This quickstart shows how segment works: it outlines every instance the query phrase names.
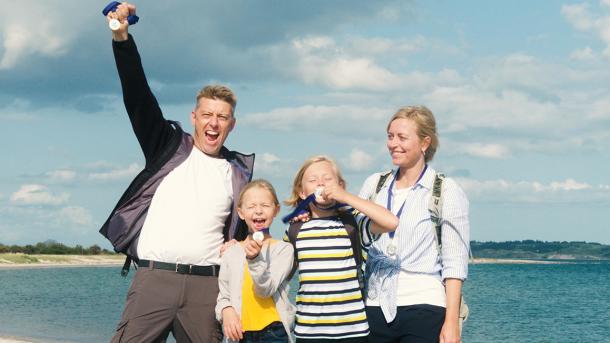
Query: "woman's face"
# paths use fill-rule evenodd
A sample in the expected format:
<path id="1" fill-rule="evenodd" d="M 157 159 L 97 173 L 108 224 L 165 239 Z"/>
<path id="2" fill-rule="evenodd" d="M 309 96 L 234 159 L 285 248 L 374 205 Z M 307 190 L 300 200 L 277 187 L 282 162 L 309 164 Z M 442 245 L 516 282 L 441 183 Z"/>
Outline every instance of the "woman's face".
<path id="1" fill-rule="evenodd" d="M 408 169 L 414 167 L 420 160 L 424 160 L 423 152 L 428 148 L 430 139 L 427 136 L 425 140 L 420 139 L 417 133 L 417 125 L 412 119 L 400 118 L 391 121 L 387 134 L 387 146 L 392 159 L 392 163 L 397 166 Z"/>

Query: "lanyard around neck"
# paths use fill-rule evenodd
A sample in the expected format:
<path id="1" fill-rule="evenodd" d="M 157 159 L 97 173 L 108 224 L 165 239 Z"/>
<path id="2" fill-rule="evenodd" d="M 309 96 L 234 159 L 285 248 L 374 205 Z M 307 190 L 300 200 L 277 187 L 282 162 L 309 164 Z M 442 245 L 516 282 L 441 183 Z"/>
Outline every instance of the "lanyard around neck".
<path id="1" fill-rule="evenodd" d="M 387 201 L 387 208 L 391 213 L 392 211 L 392 205 L 393 189 L 396 180 L 399 175 L 400 171 L 400 169 L 398 169 L 395 176 L 389 185 Z M 426 163 L 425 166 L 413 186 L 413 187 L 421 180 L 427 169 L 428 165 Z M 400 217 L 404 208 L 407 199 L 405 199 L 403 203 L 396 214 L 400 221 Z M 394 237 L 395 231 L 393 231 L 388 233 L 391 239 Z"/>

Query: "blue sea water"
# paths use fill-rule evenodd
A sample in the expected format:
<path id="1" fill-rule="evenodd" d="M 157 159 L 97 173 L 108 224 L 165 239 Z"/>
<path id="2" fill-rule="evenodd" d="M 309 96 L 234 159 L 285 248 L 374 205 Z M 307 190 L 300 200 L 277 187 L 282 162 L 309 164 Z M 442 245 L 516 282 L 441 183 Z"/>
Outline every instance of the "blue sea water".
<path id="1" fill-rule="evenodd" d="M 464 328 L 463 341 L 467 343 L 486 342 L 610 342 L 610 262 L 584 262 L 565 264 L 478 264 L 470 266 L 469 280 L 465 284 L 464 294 L 471 310 L 471 315 Z M 119 276 L 119 267 L 60 268 L 0 270 L 0 335 L 26 337 L 36 342 L 109 342 L 120 316 L 132 277 L 124 278 Z"/>

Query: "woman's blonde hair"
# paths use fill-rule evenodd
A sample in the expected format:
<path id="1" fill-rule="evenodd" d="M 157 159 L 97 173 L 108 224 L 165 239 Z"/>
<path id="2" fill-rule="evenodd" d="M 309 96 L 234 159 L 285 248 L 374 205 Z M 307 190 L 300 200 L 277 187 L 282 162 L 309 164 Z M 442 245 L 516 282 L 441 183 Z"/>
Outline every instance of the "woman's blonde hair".
<path id="1" fill-rule="evenodd" d="M 410 119 L 414 121 L 417 127 L 417 135 L 422 140 L 430 136 L 430 144 L 427 150 L 424 152 L 425 162 L 428 162 L 432 160 L 439 146 L 439 141 L 436 128 L 436 124 L 434 115 L 427 107 L 419 105 L 420 106 L 408 106 L 400 108 L 392 117 L 389 122 L 386 130 L 388 131 L 392 122 L 397 119 Z"/>
<path id="2" fill-rule="evenodd" d="M 279 201 L 274 188 L 271 183 L 266 180 L 262 179 L 256 179 L 246 184 L 240 193 L 238 203 L 238 207 L 241 207 L 244 195 L 249 190 L 255 187 L 261 188 L 266 190 L 270 192 L 276 206 L 280 206 Z"/>
<path id="3" fill-rule="evenodd" d="M 306 171 L 312 164 L 320 162 L 327 162 L 330 164 L 336 175 L 339 183 L 342 187 L 346 187 L 346 183 L 335 161 L 331 158 L 325 155 L 318 155 L 310 158 L 305 161 L 298 171 L 294 179 L 293 184 L 292 190 L 289 199 L 285 200 L 284 203 L 289 206 L 296 207 L 301 200 L 299 194 L 302 190 L 302 183 L 304 175 Z"/>

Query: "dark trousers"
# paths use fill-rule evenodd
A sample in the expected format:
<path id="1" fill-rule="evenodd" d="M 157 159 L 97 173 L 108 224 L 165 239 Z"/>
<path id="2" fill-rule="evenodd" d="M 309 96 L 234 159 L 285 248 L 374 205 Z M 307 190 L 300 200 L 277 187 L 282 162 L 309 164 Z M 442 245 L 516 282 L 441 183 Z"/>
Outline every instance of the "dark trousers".
<path id="1" fill-rule="evenodd" d="M 380 343 L 434 343 L 439 342 L 440 331 L 444 322 L 446 309 L 444 307 L 422 304 L 423 305 L 402 306 L 398 306 L 396 318 L 391 323 L 387 323 L 379 306 L 367 306 L 366 311 L 370 329 L 369 342 Z"/>
<path id="2" fill-rule="evenodd" d="M 178 274 L 173 271 L 161 270 L 142 267 L 137 270 L 128 293 L 125 308 L 115 334 L 111 342 L 116 343 L 123 342 L 142 343 L 148 342 L 163 343 L 171 331 L 178 343 L 216 343 L 221 341 L 222 337 L 221 328 L 215 317 L 215 308 L 218 291 L 218 278 L 214 276 L 205 276 Z"/>
<path id="3" fill-rule="evenodd" d="M 288 335 L 282 323 L 280 322 L 274 322 L 263 329 L 259 331 L 248 331 L 244 332 L 244 339 L 241 340 L 240 343 L 289 343 Z"/>

